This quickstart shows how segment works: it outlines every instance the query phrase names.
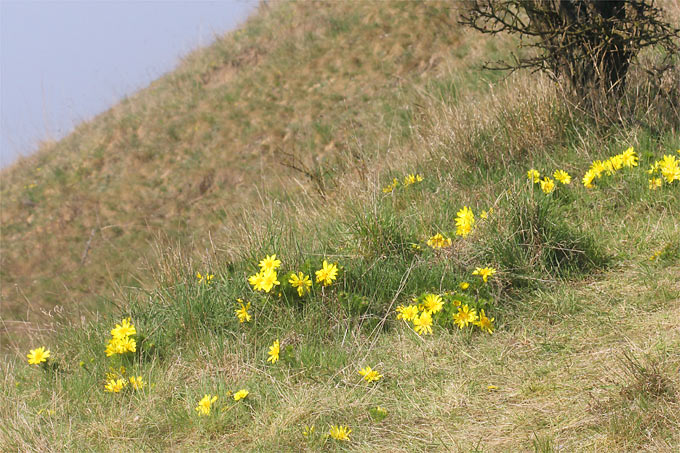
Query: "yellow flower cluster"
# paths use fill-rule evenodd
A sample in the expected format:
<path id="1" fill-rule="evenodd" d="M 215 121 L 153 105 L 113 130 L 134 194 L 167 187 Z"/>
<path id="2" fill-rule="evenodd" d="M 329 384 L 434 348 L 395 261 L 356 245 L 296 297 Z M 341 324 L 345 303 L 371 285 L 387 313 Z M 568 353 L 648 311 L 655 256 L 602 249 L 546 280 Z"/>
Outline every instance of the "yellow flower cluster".
<path id="1" fill-rule="evenodd" d="M 443 313 L 451 321 L 462 329 L 470 325 L 474 325 L 489 333 L 493 333 L 493 324 L 494 318 L 489 318 L 482 308 L 478 314 L 476 308 L 471 308 L 469 304 L 463 303 L 460 299 L 469 300 L 469 296 L 462 295 L 454 298 L 454 293 L 447 292 L 443 295 L 448 299 L 446 300 L 440 295 L 428 293 L 413 299 L 410 305 L 399 305 L 396 309 L 397 319 L 412 323 L 414 329 L 419 335 L 432 334 L 433 317 L 445 322 L 442 318 Z M 487 284 L 488 278 L 496 274 L 496 269 L 489 267 L 475 269 L 472 274 L 481 277 L 482 281 L 477 286 Z M 470 288 L 470 282 L 460 282 L 459 287 L 463 292 Z"/>
<path id="2" fill-rule="evenodd" d="M 423 176 L 419 174 L 407 174 L 404 178 L 403 183 L 403 187 L 407 187 L 414 184 L 421 182 L 424 180 Z M 392 182 L 386 186 L 382 189 L 383 193 L 392 193 L 399 185 L 399 181 L 397 178 L 393 178 Z"/>
<path id="3" fill-rule="evenodd" d="M 116 354 L 123 354 L 127 352 L 136 352 L 136 340 L 132 337 L 137 334 L 135 326 L 131 322 L 131 318 L 124 318 L 119 325 L 118 323 L 111 331 L 111 338 L 108 343 L 106 349 L 107 358 Z"/>
<path id="4" fill-rule="evenodd" d="M 281 266 L 281 261 L 277 259 L 275 254 L 267 257 L 259 262 L 260 271 L 252 276 L 248 277 L 248 281 L 255 291 L 262 291 L 268 293 L 272 290 L 273 287 L 280 284 L 276 270 Z"/>
<path id="5" fill-rule="evenodd" d="M 126 371 L 125 367 L 121 366 L 117 372 L 112 369 L 111 372 L 107 373 L 104 388 L 105 392 L 114 393 L 119 393 L 130 385 L 133 390 L 142 390 L 146 384 L 142 376 L 131 376 L 128 378 L 125 377 Z"/>
<path id="6" fill-rule="evenodd" d="M 218 395 L 205 394 L 201 400 L 200 400 L 195 408 L 196 413 L 199 417 L 204 416 L 209 416 L 212 410 L 212 406 L 215 404 L 218 399 Z M 233 394 L 233 399 L 237 402 L 245 398 L 249 395 L 249 391 L 245 389 L 241 389 Z M 230 408 L 223 408 L 222 411 L 228 410 Z"/>
<path id="7" fill-rule="evenodd" d="M 538 184 L 543 192 L 546 194 L 551 194 L 557 188 L 556 181 L 564 185 L 569 185 L 571 182 L 571 176 L 566 171 L 558 169 L 553 172 L 554 181 L 549 176 L 545 176 L 542 180 L 540 174 L 536 169 L 533 168 L 527 171 L 527 178 L 534 184 Z"/>
<path id="8" fill-rule="evenodd" d="M 208 286 L 212 281 L 214 277 L 214 274 L 209 274 L 203 275 L 199 272 L 197 272 L 196 275 L 197 280 L 199 284 L 204 283 Z"/>
<path id="9" fill-rule="evenodd" d="M 647 172 L 652 176 L 649 180 L 649 189 L 655 189 L 660 188 L 663 184 L 663 182 L 670 185 L 675 181 L 680 181 L 680 161 L 674 155 L 664 155 L 662 159 L 655 161 Z M 661 174 L 661 178 L 654 175 Z M 677 151 L 680 155 L 680 150 Z"/>
<path id="10" fill-rule="evenodd" d="M 433 236 L 427 241 L 427 245 L 434 249 L 443 248 L 451 246 L 452 242 L 451 238 L 444 237 L 441 233 L 437 233 L 437 234 Z"/>
<path id="11" fill-rule="evenodd" d="M 593 161 L 589 169 L 584 176 L 582 180 L 583 185 L 587 188 L 594 188 L 593 184 L 595 180 L 601 178 L 603 174 L 610 176 L 625 167 L 631 168 L 638 166 L 638 157 L 632 146 L 622 153 L 615 155 L 604 161 L 599 160 Z"/>

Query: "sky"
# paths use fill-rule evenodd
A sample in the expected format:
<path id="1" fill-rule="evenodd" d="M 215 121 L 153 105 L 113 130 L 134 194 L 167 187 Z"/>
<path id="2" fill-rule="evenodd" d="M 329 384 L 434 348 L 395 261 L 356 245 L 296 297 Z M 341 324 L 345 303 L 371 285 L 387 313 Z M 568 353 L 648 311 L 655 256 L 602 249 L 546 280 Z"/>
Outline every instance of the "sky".
<path id="1" fill-rule="evenodd" d="M 26 155 L 36 150 L 42 140 L 56 140 L 65 136 L 79 123 L 105 111 L 126 95 L 132 94 L 175 67 L 183 56 L 195 49 L 210 44 L 217 36 L 237 27 L 257 8 L 257 0 L 189 1 L 18 1 L 0 0 L 0 168 L 10 164 L 20 155 Z"/>

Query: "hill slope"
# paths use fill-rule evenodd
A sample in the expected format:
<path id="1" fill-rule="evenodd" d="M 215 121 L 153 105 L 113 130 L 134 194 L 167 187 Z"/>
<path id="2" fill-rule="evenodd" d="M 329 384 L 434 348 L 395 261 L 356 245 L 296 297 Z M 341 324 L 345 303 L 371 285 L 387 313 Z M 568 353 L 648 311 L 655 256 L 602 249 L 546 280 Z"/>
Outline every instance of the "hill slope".
<path id="1" fill-rule="evenodd" d="M 467 58 L 480 45 L 458 30 L 451 7 L 437 3 L 409 6 L 395 3 L 379 8 L 369 5 L 324 5 L 323 9 L 293 4 L 263 7 L 243 28 L 190 55 L 177 70 L 79 128 L 67 138 L 2 172 L 2 315 L 6 319 L 30 319 L 55 306 L 99 310 L 119 287 L 152 285 L 145 259 L 158 241 L 205 252 L 219 242 L 230 257 L 240 244 L 243 213 L 263 204 L 262 199 L 284 200 L 293 193 L 332 187 L 334 179 L 366 156 L 378 154 L 409 136 L 415 106 L 407 99 L 453 66 L 463 70 L 473 62 Z"/>
<path id="2" fill-rule="evenodd" d="M 25 240 L 49 233 L 45 224 L 62 197 L 97 207 L 73 217 L 73 243 L 56 241 L 43 250 L 71 250 L 70 271 L 29 289 L 19 273 L 1 277 L 34 294 L 68 294 L 76 302 L 91 297 L 87 286 L 58 293 L 56 284 L 97 274 L 92 294 L 107 294 L 104 283 L 122 287 L 108 300 L 119 307 L 87 320 L 52 310 L 53 332 L 29 332 L 30 350 L 46 345 L 52 356 L 40 364 L 26 364 L 28 348 L 13 340 L 2 364 L 0 450 L 39 451 L 369 451 L 677 451 L 680 441 L 680 280 L 680 180 L 645 171 L 658 160 L 678 161 L 679 127 L 644 127 L 649 121 L 600 128 L 564 103 L 553 83 L 536 75 L 520 74 L 501 80 L 478 70 L 478 62 L 505 53 L 512 42 L 485 39 L 456 25 L 456 10 L 443 3 L 331 3 L 282 3 L 261 10 L 243 29 L 189 58 L 182 67 L 39 156 L 8 171 L 3 192 L 19 211 L 29 178 L 48 169 L 44 187 L 26 207 L 36 210 L 30 224 L 3 219 L 3 226 Z M 527 179 L 530 168 L 551 179 L 558 168 L 571 174 L 571 184 Z M 3 259 L 20 266 L 20 246 L 3 243 Z M 590 188 L 581 182 L 588 169 L 602 167 Z M 84 172 L 70 171 L 75 162 L 101 162 Z M 109 223 L 89 225 L 81 220 L 105 213 Z M 100 139 L 112 151 L 95 153 Z M 664 177 L 659 188 L 648 179 Z"/>

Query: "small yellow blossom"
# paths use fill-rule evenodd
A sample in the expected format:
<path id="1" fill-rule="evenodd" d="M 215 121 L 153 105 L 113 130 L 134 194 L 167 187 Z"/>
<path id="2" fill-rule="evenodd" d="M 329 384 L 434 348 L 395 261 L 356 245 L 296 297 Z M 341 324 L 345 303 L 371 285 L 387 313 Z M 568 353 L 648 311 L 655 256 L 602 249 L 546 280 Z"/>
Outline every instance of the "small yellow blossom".
<path id="1" fill-rule="evenodd" d="M 427 334 L 432 334 L 432 319 L 431 314 L 424 310 L 419 317 L 415 317 L 412 321 L 414 326 L 414 330 L 420 335 Z"/>
<path id="2" fill-rule="evenodd" d="M 649 189 L 654 190 L 661 187 L 662 185 L 662 179 L 660 178 L 652 178 L 648 180 L 649 184 Z"/>
<path id="3" fill-rule="evenodd" d="M 292 274 L 289 281 L 292 287 L 296 288 L 299 296 L 302 297 L 309 292 L 312 285 L 309 275 L 306 275 L 302 272 L 298 272 L 298 274 Z"/>
<path id="4" fill-rule="evenodd" d="M 543 178 L 545 179 L 539 181 L 541 189 L 545 194 L 549 194 L 553 192 L 554 191 L 556 186 L 555 185 L 554 180 L 548 177 Z"/>
<path id="5" fill-rule="evenodd" d="M 112 393 L 118 393 L 125 388 L 129 384 L 125 379 L 120 378 L 118 379 L 110 379 L 105 385 L 105 391 Z"/>
<path id="6" fill-rule="evenodd" d="M 565 185 L 569 185 L 571 182 L 571 177 L 566 171 L 560 170 L 556 170 L 553 175 L 554 179 Z"/>
<path id="7" fill-rule="evenodd" d="M 251 320 L 251 316 L 248 312 L 249 307 L 250 309 L 251 304 L 249 301 L 246 305 L 239 299 L 238 301 L 241 307 L 237 309 L 236 308 L 235 313 L 238 318 L 240 323 L 248 322 Z"/>
<path id="8" fill-rule="evenodd" d="M 496 269 L 494 268 L 487 267 L 483 268 L 476 268 L 472 273 L 472 275 L 480 275 L 485 283 L 487 282 L 489 277 L 494 275 L 496 273 Z"/>
<path id="9" fill-rule="evenodd" d="M 235 401 L 238 401 L 245 398 L 249 395 L 249 391 L 245 389 L 242 389 L 234 393 L 233 397 Z"/>
<path id="10" fill-rule="evenodd" d="M 123 354 L 127 352 L 136 352 L 136 341 L 134 338 L 126 337 L 120 338 L 114 337 L 109 340 L 106 349 L 106 353 L 107 357 L 117 354 Z"/>
<path id="11" fill-rule="evenodd" d="M 329 434 L 333 439 L 343 441 L 349 441 L 350 437 L 349 436 L 352 430 L 348 426 L 344 426 L 332 425 Z"/>
<path id="12" fill-rule="evenodd" d="M 539 182 L 540 178 L 540 174 L 537 170 L 532 168 L 533 169 L 528 170 L 527 173 L 527 178 L 534 183 L 534 184 Z"/>
<path id="13" fill-rule="evenodd" d="M 265 270 L 261 271 L 262 276 L 261 279 L 260 287 L 262 291 L 269 293 L 273 287 L 279 285 L 280 283 L 277 278 L 277 273 L 274 269 Z"/>
<path id="14" fill-rule="evenodd" d="M 278 338 L 269 348 L 268 357 L 267 361 L 271 362 L 272 364 L 276 363 L 279 359 L 280 349 L 280 344 Z"/>
<path id="15" fill-rule="evenodd" d="M 143 380 L 142 376 L 132 376 L 128 379 L 131 385 L 134 390 L 140 390 L 144 388 L 145 384 Z"/>
<path id="16" fill-rule="evenodd" d="M 465 237 L 471 232 L 473 226 L 475 221 L 473 211 L 466 206 L 457 212 L 457 217 L 455 222 L 457 227 L 456 234 Z"/>
<path id="17" fill-rule="evenodd" d="M 199 402 L 195 409 L 199 416 L 206 416 L 210 414 L 211 410 L 211 406 L 217 401 L 218 397 L 217 395 L 213 396 L 206 394 Z"/>
<path id="18" fill-rule="evenodd" d="M 199 272 L 197 272 L 196 275 L 198 282 L 200 283 L 204 282 L 205 284 L 209 284 L 211 283 L 213 278 L 214 278 L 214 274 L 207 274 L 204 276 Z"/>
<path id="19" fill-rule="evenodd" d="M 460 289 L 462 290 L 466 290 L 468 289 L 470 284 L 467 282 L 461 282 L 459 285 Z"/>
<path id="20" fill-rule="evenodd" d="M 28 363 L 32 365 L 38 365 L 43 362 L 45 363 L 50 356 L 50 351 L 45 349 L 44 347 L 40 347 L 29 351 L 29 355 L 27 353 Z"/>
<path id="21" fill-rule="evenodd" d="M 276 254 L 269 256 L 269 255 L 259 262 L 259 266 L 262 271 L 273 271 L 279 268 L 281 264 L 280 260 L 276 259 Z"/>
<path id="22" fill-rule="evenodd" d="M 114 329 L 111 330 L 111 334 L 113 338 L 119 339 L 123 339 L 132 335 L 136 335 L 136 330 L 135 326 L 131 323 L 131 319 L 129 317 L 122 320 L 121 324 L 117 324 Z"/>
<path id="23" fill-rule="evenodd" d="M 367 366 L 359 371 L 358 373 L 362 376 L 365 381 L 370 383 L 371 382 L 377 381 L 382 378 L 382 375 L 377 372 L 376 370 L 372 370 L 370 366 Z"/>
<path id="24" fill-rule="evenodd" d="M 427 294 L 424 299 L 423 304 L 423 310 L 427 311 L 431 314 L 434 314 L 442 310 L 443 306 L 443 301 L 441 296 L 433 294 Z"/>
<path id="25" fill-rule="evenodd" d="M 468 324 L 472 323 L 474 324 L 477 319 L 476 309 L 470 309 L 468 305 L 466 304 L 458 308 L 458 313 L 454 314 L 453 317 L 455 323 L 461 329 L 468 326 Z"/>
<path id="26" fill-rule="evenodd" d="M 593 188 L 593 182 L 597 175 L 596 174 L 592 169 L 591 169 L 587 171 L 582 180 L 583 184 L 586 188 Z"/>
<path id="27" fill-rule="evenodd" d="M 451 238 L 446 238 L 438 232 L 437 234 L 433 236 L 427 241 L 427 245 L 434 249 L 443 248 L 451 246 L 452 242 Z"/>
<path id="28" fill-rule="evenodd" d="M 395 178 L 393 178 L 393 180 L 391 184 L 387 186 L 382 189 L 383 193 L 390 193 L 399 185 L 399 181 Z"/>
<path id="29" fill-rule="evenodd" d="M 488 318 L 485 313 L 484 309 L 481 309 L 478 320 L 473 323 L 478 326 L 481 330 L 486 331 L 490 334 L 494 333 L 493 332 L 493 324 L 494 318 Z"/>
<path id="30" fill-rule="evenodd" d="M 423 177 L 421 175 L 417 174 L 409 174 L 404 177 L 404 181 L 403 183 L 405 187 L 416 183 L 419 182 L 423 181 Z"/>
<path id="31" fill-rule="evenodd" d="M 419 308 L 415 305 L 409 305 L 405 307 L 400 305 L 396 308 L 397 314 L 397 319 L 402 319 L 405 321 L 411 321 L 417 317 L 419 313 Z"/>
<path id="32" fill-rule="evenodd" d="M 638 166 L 638 157 L 633 147 L 630 147 L 621 154 L 623 166 L 631 168 L 637 166 Z"/>
<path id="33" fill-rule="evenodd" d="M 487 211 L 482 211 L 481 215 L 480 213 L 480 218 L 485 219 L 487 219 L 489 215 L 491 215 L 493 212 L 493 208 L 491 208 Z"/>
<path id="34" fill-rule="evenodd" d="M 316 278 L 316 282 L 320 283 L 324 286 L 328 286 L 332 284 L 334 280 L 336 280 L 338 272 L 337 264 L 335 263 L 329 264 L 325 259 L 323 262 L 322 269 L 315 271 Z"/>
<path id="35" fill-rule="evenodd" d="M 308 438 L 314 434 L 315 430 L 315 426 L 313 425 L 309 426 L 305 425 L 303 432 L 303 436 L 306 438 Z"/>

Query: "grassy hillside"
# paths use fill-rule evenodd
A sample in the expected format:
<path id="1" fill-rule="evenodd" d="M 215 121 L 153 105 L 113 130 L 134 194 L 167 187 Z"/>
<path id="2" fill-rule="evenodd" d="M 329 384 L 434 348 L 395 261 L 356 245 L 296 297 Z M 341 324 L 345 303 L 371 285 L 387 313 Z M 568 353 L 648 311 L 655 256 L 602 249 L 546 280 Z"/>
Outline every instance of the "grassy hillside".
<path id="1" fill-rule="evenodd" d="M 26 345 L 13 340 L 2 364 L 0 446 L 2 451 L 369 451 L 676 451 L 680 446 L 680 179 L 646 172 L 656 161 L 680 159 L 679 120 L 668 127 L 648 127 L 653 111 L 640 121 L 604 128 L 567 108 L 553 83 L 536 75 L 518 74 L 503 80 L 479 70 L 479 62 L 506 52 L 512 42 L 488 40 L 456 25 L 457 11 L 444 3 L 332 3 L 282 3 L 260 10 L 244 28 L 192 56 L 174 73 L 78 130 L 75 134 L 3 174 L 3 270 L 3 319 L 14 319 L 28 300 L 36 312 L 67 300 L 78 307 L 109 308 L 94 317 L 74 317 L 74 308 L 49 311 L 45 331 L 30 331 Z M 254 289 L 259 261 L 274 253 L 282 261 L 268 292 Z M 550 178 L 557 169 L 570 173 L 572 182 L 551 187 L 526 178 L 531 168 Z M 48 347 L 50 360 L 37 365 L 26 364 L 28 349 Z M 597 160 L 610 162 L 588 189 L 581 181 Z M 300 272 L 314 283 L 302 296 L 290 282 Z M 489 318 L 486 331 L 462 316 L 470 309 Z M 338 267 L 337 278 L 317 282 L 324 262 Z M 348 441 L 329 436 L 333 425 L 351 430 Z M 368 366 L 383 376 L 370 383 L 361 376 Z M 636 155 L 618 166 L 616 157 L 632 146 Z M 474 223 L 460 219 L 464 207 L 474 213 Z M 127 316 L 136 332 L 121 335 Z M 141 377 L 145 385 L 136 390 L 129 377 Z M 411 309 L 418 313 L 417 322 L 402 319 Z M 496 269 L 485 281 L 475 271 Z M 279 361 L 267 360 L 279 344 Z M 649 179 L 664 178 L 658 189 Z"/>
<path id="2" fill-rule="evenodd" d="M 411 121 L 417 113 L 412 97 L 454 67 L 462 72 L 473 66 L 479 45 L 458 30 L 451 6 L 436 3 L 419 5 L 393 4 L 383 6 L 345 3 L 314 8 L 299 3 L 262 8 L 243 28 L 190 55 L 177 70 L 89 122 L 62 141 L 44 147 L 36 156 L 23 160 L 2 174 L 2 318 L 45 321 L 40 312 L 60 306 L 78 310 L 103 308 L 114 294 L 122 298 L 121 287 L 153 287 L 149 259 L 156 244 L 185 248 L 191 256 L 214 254 L 217 243 L 222 257 L 232 257 L 241 247 L 244 227 L 252 210 L 267 210 L 266 204 L 285 202 L 297 193 L 332 189 L 338 176 L 405 140 L 411 133 Z M 485 85 L 478 72 L 469 75 L 471 84 Z M 458 89 L 446 78 L 440 86 L 445 91 Z"/>

